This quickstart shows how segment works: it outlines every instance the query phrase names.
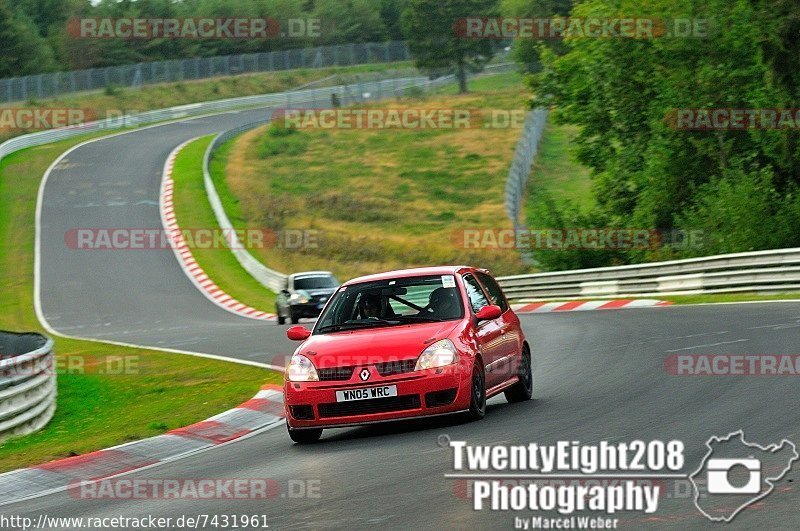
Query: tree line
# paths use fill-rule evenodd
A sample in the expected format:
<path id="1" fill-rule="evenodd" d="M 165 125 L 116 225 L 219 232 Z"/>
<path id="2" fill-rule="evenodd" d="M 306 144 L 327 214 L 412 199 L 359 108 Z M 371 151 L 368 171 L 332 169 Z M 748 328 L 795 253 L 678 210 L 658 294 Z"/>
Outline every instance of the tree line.
<path id="1" fill-rule="evenodd" d="M 400 17 L 411 0 L 102 0 L 94 4 L 88 0 L 0 0 L 0 40 L 4 47 L 0 61 L 0 77 L 12 77 L 57 70 L 61 71 L 172 59 L 202 57 L 341 44 L 403 40 Z M 243 18 L 268 18 L 284 24 L 282 35 L 273 35 L 264 39 L 191 39 L 157 38 L 152 39 L 86 38 L 76 37 L 70 26 L 80 19 L 195 19 L 220 17 Z M 317 30 L 290 34 L 285 29 L 285 20 L 320 20 L 321 27 Z"/>
<path id="2" fill-rule="evenodd" d="M 793 0 L 583 0 L 570 9 L 570 17 L 652 17 L 662 19 L 667 27 L 676 19 L 689 18 L 706 24 L 706 30 L 687 36 L 661 34 L 653 38 L 567 38 L 558 43 L 524 43 L 521 51 L 540 60 L 542 70 L 531 77 L 535 105 L 552 106 L 557 122 L 578 125 L 577 158 L 592 171 L 594 207 L 581 209 L 562 200 L 555 194 L 536 193 L 534 179 L 532 197 L 537 223 L 554 227 L 595 227 L 652 228 L 681 236 L 669 245 L 637 250 L 539 252 L 536 257 L 546 269 L 568 269 L 704 255 L 800 246 L 800 91 L 800 3 Z M 722 110 L 711 123 L 707 113 Z M 697 236 L 692 242 L 680 239 L 689 233 Z"/>

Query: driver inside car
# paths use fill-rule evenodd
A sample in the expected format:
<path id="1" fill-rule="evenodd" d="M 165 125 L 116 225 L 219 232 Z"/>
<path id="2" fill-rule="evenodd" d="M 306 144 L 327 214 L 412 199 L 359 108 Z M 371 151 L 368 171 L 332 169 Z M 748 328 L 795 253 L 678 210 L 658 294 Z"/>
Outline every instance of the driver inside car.
<path id="1" fill-rule="evenodd" d="M 379 296 L 375 294 L 365 293 L 358 302 L 360 318 L 365 319 L 374 318 L 379 319 L 381 314 L 381 301 Z"/>
<path id="2" fill-rule="evenodd" d="M 446 288 L 442 287 L 434 290 L 430 296 L 428 305 L 421 315 L 428 317 L 445 320 L 457 318 L 460 313 L 459 303 L 457 299 L 458 295 L 455 288 Z"/>

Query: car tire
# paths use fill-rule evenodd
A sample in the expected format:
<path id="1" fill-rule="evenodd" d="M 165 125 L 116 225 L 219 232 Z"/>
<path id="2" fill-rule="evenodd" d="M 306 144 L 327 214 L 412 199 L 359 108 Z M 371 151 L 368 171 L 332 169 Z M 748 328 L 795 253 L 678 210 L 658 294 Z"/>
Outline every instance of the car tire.
<path id="1" fill-rule="evenodd" d="M 288 432 L 291 439 L 298 444 L 308 444 L 318 442 L 324 430 L 321 429 L 305 429 L 299 430 L 293 429 L 287 426 Z"/>
<path id="2" fill-rule="evenodd" d="M 282 314 L 281 316 L 280 308 L 276 306 L 277 321 L 278 325 L 284 325 L 286 321 L 286 319 Z"/>
<path id="3" fill-rule="evenodd" d="M 513 386 L 505 391 L 505 396 L 509 403 L 515 403 L 527 401 L 532 399 L 534 383 L 532 367 L 531 356 L 529 348 L 526 345 L 523 349 L 521 363 L 519 369 L 519 381 Z"/>
<path id="4" fill-rule="evenodd" d="M 470 406 L 467 415 L 468 421 L 476 421 L 484 418 L 486 410 L 486 396 L 485 377 L 484 370 L 477 364 L 473 367 L 470 391 L 471 397 Z"/>
<path id="5" fill-rule="evenodd" d="M 295 315 L 290 309 L 290 318 L 291 324 L 295 325 L 299 323 L 299 316 Z"/>

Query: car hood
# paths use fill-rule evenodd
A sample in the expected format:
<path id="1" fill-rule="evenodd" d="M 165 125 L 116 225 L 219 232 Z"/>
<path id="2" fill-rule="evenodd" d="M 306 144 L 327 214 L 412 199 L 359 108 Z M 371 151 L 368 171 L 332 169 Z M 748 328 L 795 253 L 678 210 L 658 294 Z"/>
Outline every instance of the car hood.
<path id="1" fill-rule="evenodd" d="M 363 330 L 346 331 L 313 335 L 298 349 L 298 353 L 305 355 L 311 359 L 317 368 L 329 368 L 347 366 L 357 366 L 403 360 L 417 356 L 428 346 L 435 341 L 448 337 L 461 321 L 448 321 L 441 323 L 421 323 Z"/>

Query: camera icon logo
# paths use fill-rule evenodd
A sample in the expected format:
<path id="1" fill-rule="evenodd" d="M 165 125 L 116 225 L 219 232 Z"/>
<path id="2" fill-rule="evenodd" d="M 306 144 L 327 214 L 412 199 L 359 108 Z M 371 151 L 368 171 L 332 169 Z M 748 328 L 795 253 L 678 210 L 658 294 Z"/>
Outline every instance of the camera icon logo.
<path id="1" fill-rule="evenodd" d="M 757 459 L 751 458 L 744 459 L 709 459 L 707 463 L 707 489 L 709 494 L 756 494 L 760 492 L 761 488 L 761 462 Z M 744 467 L 749 473 L 749 477 L 745 485 L 739 486 L 735 486 L 730 478 L 731 472 L 740 467 Z"/>
<path id="2" fill-rule="evenodd" d="M 713 436 L 706 443 L 707 452 L 697 470 L 688 476 L 693 486 L 695 507 L 712 522 L 731 522 L 741 511 L 769 495 L 775 488 L 777 482 L 782 480 L 789 472 L 796 461 L 800 460 L 800 456 L 794 443 L 786 439 L 767 445 L 749 442 L 745 439 L 743 431 L 739 430 L 723 437 Z"/>

